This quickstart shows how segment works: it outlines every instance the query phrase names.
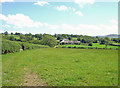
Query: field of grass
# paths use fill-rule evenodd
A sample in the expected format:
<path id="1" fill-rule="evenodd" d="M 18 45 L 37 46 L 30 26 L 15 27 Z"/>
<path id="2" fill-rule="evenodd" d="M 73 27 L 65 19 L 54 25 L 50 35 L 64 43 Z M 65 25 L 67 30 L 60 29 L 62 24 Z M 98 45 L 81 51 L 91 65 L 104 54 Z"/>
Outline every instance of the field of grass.
<path id="1" fill-rule="evenodd" d="M 73 42 L 73 40 L 77 40 L 77 38 L 73 37 L 72 40 Z"/>
<path id="2" fill-rule="evenodd" d="M 17 35 L 10 35 L 10 34 L 7 36 L 12 36 L 17 39 L 19 39 L 21 38 Z"/>
<path id="3" fill-rule="evenodd" d="M 48 85 L 49 86 L 95 86 L 113 86 L 118 84 L 118 51 L 116 50 L 106 50 L 86 49 L 81 49 L 53 48 L 48 48 L 44 49 L 39 49 L 29 50 L 17 53 L 13 53 L 4 55 L 2 55 L 2 72 L 3 86 L 17 86 L 24 82 L 25 75 L 30 69 L 32 74 L 36 73 L 39 79 L 43 79 Z M 38 82 L 40 81 L 38 80 L 37 80 Z"/>
<path id="4" fill-rule="evenodd" d="M 115 45 L 120 45 L 120 43 L 112 43 Z"/>
<path id="5" fill-rule="evenodd" d="M 96 48 L 107 48 L 109 49 L 110 48 L 115 49 L 119 47 L 117 46 L 111 46 L 109 45 L 106 47 L 106 45 L 101 45 L 98 43 L 93 43 L 93 45 L 92 46 L 82 45 L 60 45 L 60 47 L 67 47 L 65 48 L 70 47 L 74 47 L 74 46 L 78 47 L 82 47 L 86 48 L 90 47 L 94 48 L 98 47 Z"/>

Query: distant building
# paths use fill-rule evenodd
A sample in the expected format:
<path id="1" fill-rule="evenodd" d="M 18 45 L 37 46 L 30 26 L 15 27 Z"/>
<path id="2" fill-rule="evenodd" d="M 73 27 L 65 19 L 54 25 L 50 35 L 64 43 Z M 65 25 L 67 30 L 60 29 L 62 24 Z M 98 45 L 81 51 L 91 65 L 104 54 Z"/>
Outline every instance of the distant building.
<path id="1" fill-rule="evenodd" d="M 67 39 L 64 39 L 60 42 L 63 43 L 63 42 L 66 43 L 75 44 L 76 43 L 80 43 L 80 41 L 74 40 L 76 41 L 71 41 Z"/>
<path id="2" fill-rule="evenodd" d="M 60 42 L 63 43 L 61 42 L 67 43 L 71 42 L 67 39 L 64 39 Z"/>

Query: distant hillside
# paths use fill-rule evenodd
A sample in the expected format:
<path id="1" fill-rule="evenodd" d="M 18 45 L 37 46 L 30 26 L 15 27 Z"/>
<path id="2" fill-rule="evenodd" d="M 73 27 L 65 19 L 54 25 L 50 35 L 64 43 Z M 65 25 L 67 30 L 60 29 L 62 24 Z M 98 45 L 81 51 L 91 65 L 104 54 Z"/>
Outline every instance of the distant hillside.
<path id="1" fill-rule="evenodd" d="M 120 38 L 120 35 L 116 34 L 108 34 L 110 35 L 101 36 L 97 36 L 103 38 L 107 37 L 112 38 Z"/>

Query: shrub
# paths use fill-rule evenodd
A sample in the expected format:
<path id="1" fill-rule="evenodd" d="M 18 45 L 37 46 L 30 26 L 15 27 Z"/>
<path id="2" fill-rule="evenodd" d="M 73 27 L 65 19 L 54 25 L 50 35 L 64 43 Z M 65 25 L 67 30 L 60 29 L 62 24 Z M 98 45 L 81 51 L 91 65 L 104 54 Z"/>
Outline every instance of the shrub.
<path id="1" fill-rule="evenodd" d="M 68 48 L 71 48 L 71 46 L 68 46 Z"/>
<path id="2" fill-rule="evenodd" d="M 73 48 L 77 48 L 75 45 Z"/>
<path id="3" fill-rule="evenodd" d="M 62 41 L 62 45 L 65 45 L 64 41 L 63 43 Z"/>
<path id="4" fill-rule="evenodd" d="M 89 43 L 88 46 L 92 46 L 92 43 Z"/>
<path id="5" fill-rule="evenodd" d="M 66 48 L 66 46 L 62 46 L 62 48 Z"/>

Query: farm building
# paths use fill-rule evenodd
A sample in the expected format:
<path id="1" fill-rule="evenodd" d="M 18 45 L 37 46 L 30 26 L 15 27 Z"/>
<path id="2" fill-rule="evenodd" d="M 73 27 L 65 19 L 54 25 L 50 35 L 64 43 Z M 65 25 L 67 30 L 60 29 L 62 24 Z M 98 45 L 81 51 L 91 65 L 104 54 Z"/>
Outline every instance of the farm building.
<path id="1" fill-rule="evenodd" d="M 77 41 L 71 41 L 67 39 L 64 39 L 60 42 L 63 43 L 67 43 L 71 44 L 80 43 L 80 41 L 75 40 Z"/>

